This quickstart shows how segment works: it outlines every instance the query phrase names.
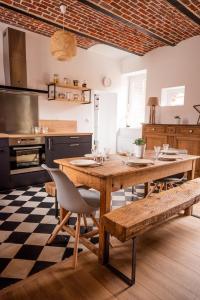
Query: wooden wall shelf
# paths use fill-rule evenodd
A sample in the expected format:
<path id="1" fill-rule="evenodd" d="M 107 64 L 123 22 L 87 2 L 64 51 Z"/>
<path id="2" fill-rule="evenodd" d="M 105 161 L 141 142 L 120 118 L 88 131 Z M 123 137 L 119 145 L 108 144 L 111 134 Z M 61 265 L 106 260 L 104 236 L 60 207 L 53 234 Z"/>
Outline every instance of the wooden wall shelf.
<path id="1" fill-rule="evenodd" d="M 67 85 L 60 83 L 49 83 L 48 86 L 48 100 L 51 101 L 62 101 L 69 104 L 90 104 L 91 102 L 91 88 L 76 86 L 71 85 Z M 57 88 L 59 88 L 67 90 L 71 90 L 76 91 L 81 99 L 79 100 L 67 99 L 67 97 L 64 98 L 60 97 L 57 96 Z"/>
<path id="2" fill-rule="evenodd" d="M 64 102 L 70 104 L 91 104 L 91 100 L 90 102 L 73 100 L 74 99 L 69 100 L 64 98 L 56 98 L 54 99 L 53 100 L 53 101 L 57 101 Z"/>
<path id="3" fill-rule="evenodd" d="M 92 89 L 90 88 L 77 86 L 71 85 L 65 85 L 64 83 L 62 84 L 56 83 L 58 84 L 54 84 L 56 85 L 54 86 L 66 89 L 71 89 L 81 91 L 87 91 Z M 51 83 L 48 85 L 55 85 L 53 84 L 55 83 Z"/>

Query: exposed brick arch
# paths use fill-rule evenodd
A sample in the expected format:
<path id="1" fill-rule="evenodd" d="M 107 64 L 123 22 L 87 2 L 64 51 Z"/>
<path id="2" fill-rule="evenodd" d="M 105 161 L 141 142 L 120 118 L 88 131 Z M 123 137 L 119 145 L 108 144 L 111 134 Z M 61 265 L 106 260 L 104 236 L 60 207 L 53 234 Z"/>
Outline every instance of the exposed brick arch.
<path id="1" fill-rule="evenodd" d="M 183 4 L 186 7 L 192 12 L 198 16 L 200 19 L 200 1 L 196 0 L 179 0 L 179 2 Z"/>
<path id="2" fill-rule="evenodd" d="M 166 0 L 122 0 L 118 1 L 114 0 L 64 0 L 61 2 L 67 5 L 67 11 L 64 24 L 65 28 L 75 33 L 77 38 L 78 46 L 82 47 L 86 49 L 98 43 L 103 43 L 139 55 L 143 55 L 155 48 L 167 45 L 174 45 L 185 39 L 196 35 L 200 35 L 200 26 L 182 13 Z M 0 21 L 9 24 L 24 28 L 50 37 L 62 24 L 62 17 L 59 8 L 61 1 L 55 0 L 39 0 L 35 1 L 21 0 L 4 0 L 0 9 Z M 198 1 L 192 0 L 179 0 L 191 7 L 191 3 Z M 198 14 L 199 5 L 197 5 L 194 10 Z M 95 8 L 100 8 L 101 10 Z"/>

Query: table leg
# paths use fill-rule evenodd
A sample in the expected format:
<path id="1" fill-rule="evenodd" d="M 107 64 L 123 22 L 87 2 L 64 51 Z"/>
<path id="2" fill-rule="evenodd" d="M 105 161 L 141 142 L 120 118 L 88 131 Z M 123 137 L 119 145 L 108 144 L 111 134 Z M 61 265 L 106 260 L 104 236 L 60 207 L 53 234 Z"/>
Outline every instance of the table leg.
<path id="1" fill-rule="evenodd" d="M 150 182 L 146 182 L 144 185 L 144 197 L 145 197 L 149 194 L 150 188 Z"/>
<path id="2" fill-rule="evenodd" d="M 191 170 L 187 172 L 187 180 L 191 180 L 194 179 L 195 175 L 195 172 L 196 160 L 193 160 L 192 166 L 192 170 Z M 193 207 L 192 205 L 191 207 L 189 207 L 186 209 L 185 210 L 184 215 L 186 216 L 190 216 L 192 215 Z"/>
<path id="3" fill-rule="evenodd" d="M 108 262 L 109 252 L 109 234 L 106 232 L 104 227 L 101 221 L 101 217 L 106 213 L 110 211 L 111 207 L 111 198 L 112 186 L 112 182 L 111 178 L 106 178 L 108 179 L 102 180 L 101 186 L 100 197 L 100 221 L 99 240 L 99 263 L 101 264 L 105 264 Z"/>

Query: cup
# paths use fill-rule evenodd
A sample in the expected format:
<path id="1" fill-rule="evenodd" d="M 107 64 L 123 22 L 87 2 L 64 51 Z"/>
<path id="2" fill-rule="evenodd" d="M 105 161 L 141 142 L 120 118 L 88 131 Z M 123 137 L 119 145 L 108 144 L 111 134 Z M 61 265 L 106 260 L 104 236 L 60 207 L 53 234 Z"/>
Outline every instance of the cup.
<path id="1" fill-rule="evenodd" d="M 159 146 L 154 146 L 155 155 L 155 159 L 158 160 L 161 149 L 161 147 Z"/>
<path id="2" fill-rule="evenodd" d="M 109 159 L 110 149 L 111 148 L 104 148 L 105 159 Z"/>
<path id="3" fill-rule="evenodd" d="M 42 126 L 42 132 L 43 134 L 48 133 L 48 127 L 44 126 L 43 128 Z"/>
<path id="4" fill-rule="evenodd" d="M 73 80 L 74 87 L 75 86 L 77 86 L 78 88 L 79 81 L 77 80 Z"/>
<path id="5" fill-rule="evenodd" d="M 70 79 L 65 77 L 64 80 L 64 84 L 66 85 L 70 85 Z"/>
<path id="6" fill-rule="evenodd" d="M 166 151 L 169 149 L 169 144 L 163 144 L 163 150 Z"/>
<path id="7" fill-rule="evenodd" d="M 36 126 L 34 128 L 34 132 L 35 134 L 39 134 L 40 132 L 40 127 Z"/>
<path id="8" fill-rule="evenodd" d="M 79 99 L 79 94 L 74 94 L 73 96 L 73 100 L 76 101 L 80 100 Z"/>
<path id="9" fill-rule="evenodd" d="M 97 154 L 95 158 L 95 161 L 100 164 L 103 164 L 104 160 L 104 158 L 102 154 L 100 153 L 101 154 Z"/>

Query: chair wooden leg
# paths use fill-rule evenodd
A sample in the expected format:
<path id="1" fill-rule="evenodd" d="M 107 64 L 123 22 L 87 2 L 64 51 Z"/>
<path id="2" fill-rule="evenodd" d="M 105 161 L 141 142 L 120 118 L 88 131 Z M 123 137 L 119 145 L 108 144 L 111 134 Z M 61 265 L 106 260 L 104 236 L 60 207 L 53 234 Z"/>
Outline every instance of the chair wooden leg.
<path id="1" fill-rule="evenodd" d="M 79 241 L 80 231 L 80 227 L 81 215 L 79 214 L 78 213 L 77 218 L 76 228 L 75 237 L 74 249 L 73 258 L 73 267 L 75 268 L 77 267 L 77 263 L 78 249 Z"/>
<path id="2" fill-rule="evenodd" d="M 93 214 L 90 214 L 90 216 L 94 223 L 94 226 L 95 224 L 97 228 L 99 228 L 99 224 L 97 220 L 96 219 Z"/>
<path id="3" fill-rule="evenodd" d="M 155 186 L 153 186 L 145 197 L 146 198 L 148 198 L 155 190 L 157 186 L 156 184 Z"/>
<path id="4" fill-rule="evenodd" d="M 83 216 L 84 225 L 86 228 L 86 230 L 88 226 L 87 222 L 87 219 L 85 214 L 81 215 Z"/>
<path id="5" fill-rule="evenodd" d="M 70 217 L 72 213 L 70 212 L 68 212 L 66 216 L 64 218 L 61 223 L 56 226 L 47 243 L 48 244 L 50 244 L 55 238 L 58 233 L 66 223 Z"/>

